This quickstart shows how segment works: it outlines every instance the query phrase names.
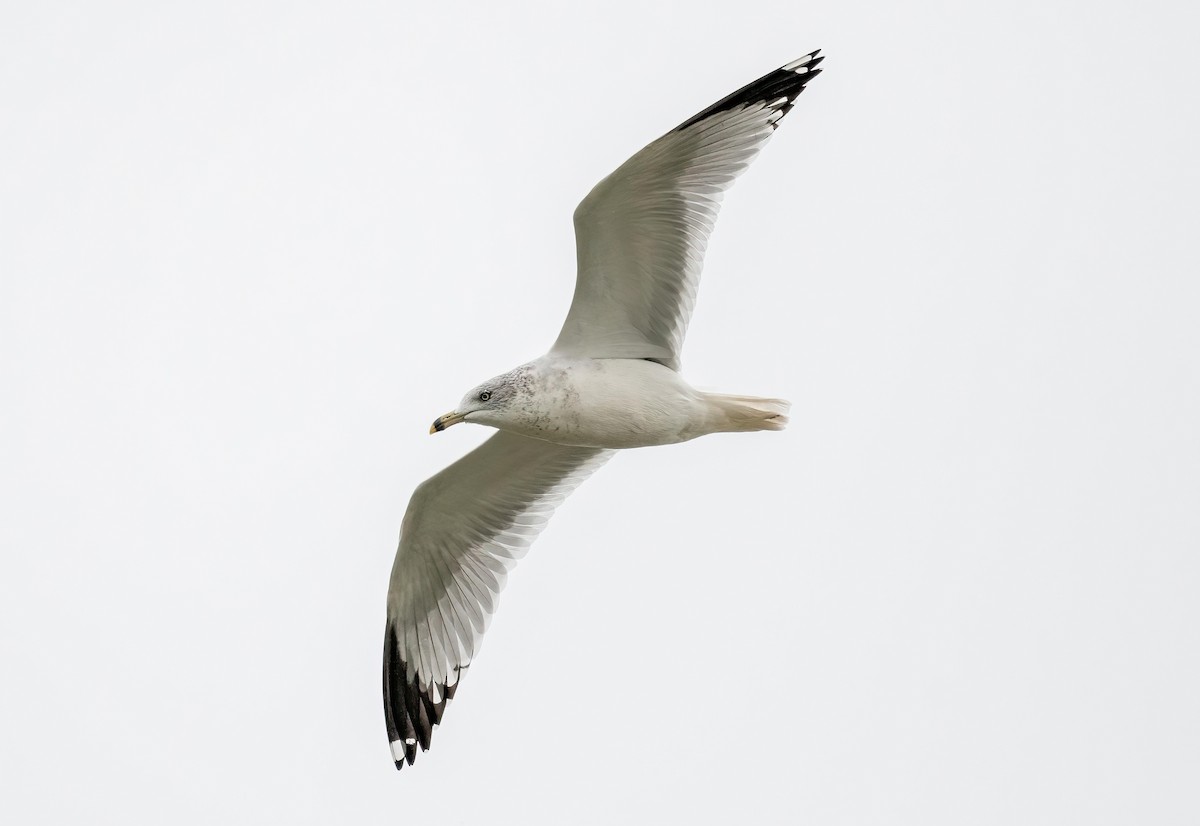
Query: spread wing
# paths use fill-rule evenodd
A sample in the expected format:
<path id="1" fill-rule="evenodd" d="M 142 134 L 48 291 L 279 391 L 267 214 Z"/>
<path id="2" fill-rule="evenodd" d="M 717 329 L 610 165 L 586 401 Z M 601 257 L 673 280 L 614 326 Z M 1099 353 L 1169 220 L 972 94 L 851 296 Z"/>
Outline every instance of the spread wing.
<path id="1" fill-rule="evenodd" d="M 722 194 L 754 159 L 806 84 L 820 72 L 818 50 L 765 76 L 717 102 L 641 150 L 600 183 L 584 198 L 575 213 L 578 271 L 573 303 L 552 352 L 585 357 L 651 358 L 678 370 L 682 344 L 693 308 L 708 239 L 717 216 Z"/>
<path id="2" fill-rule="evenodd" d="M 507 574 L 543 529 L 558 504 L 613 454 L 610 450 L 564 446 L 501 431 L 472 452 L 418 486 L 404 516 L 388 594 L 383 676 L 385 715 L 395 767 L 414 763 L 418 747 L 428 750 L 433 726 L 440 722 L 447 700 L 453 697 L 461 672 L 471 663 L 495 608 Z"/>

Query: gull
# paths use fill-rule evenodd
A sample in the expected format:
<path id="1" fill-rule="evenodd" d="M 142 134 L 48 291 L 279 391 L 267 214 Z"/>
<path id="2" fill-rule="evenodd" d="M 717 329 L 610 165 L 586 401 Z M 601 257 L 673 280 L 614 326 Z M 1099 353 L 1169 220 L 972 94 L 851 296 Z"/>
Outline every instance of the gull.
<path id="1" fill-rule="evenodd" d="M 397 769 L 413 764 L 419 750 L 426 750 L 463 673 L 477 653 L 507 575 L 547 523 L 555 508 L 617 450 L 682 442 L 711 433 L 784 429 L 789 403 L 777 399 L 709 393 L 692 388 L 680 375 L 680 352 L 697 293 L 705 250 L 725 191 L 758 154 L 824 60 L 817 50 L 764 76 L 706 108 L 642 149 L 592 189 L 573 214 L 577 245 L 577 279 L 573 300 L 557 340 L 547 354 L 469 390 L 454 410 L 434 420 L 431 434 L 466 421 L 498 430 L 479 447 L 416 487 L 407 508 L 389 584 L 383 667 L 384 710 L 392 757 Z"/>

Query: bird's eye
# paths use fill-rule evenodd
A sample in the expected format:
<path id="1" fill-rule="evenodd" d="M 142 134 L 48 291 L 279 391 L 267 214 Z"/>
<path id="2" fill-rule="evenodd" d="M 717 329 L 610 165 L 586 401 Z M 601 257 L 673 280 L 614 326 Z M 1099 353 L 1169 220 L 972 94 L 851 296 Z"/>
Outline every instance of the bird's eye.
<path id="1" fill-rule="evenodd" d="M 492 396 L 491 391 L 484 391 L 479 394 L 479 400 L 485 402 L 489 401 Z"/>

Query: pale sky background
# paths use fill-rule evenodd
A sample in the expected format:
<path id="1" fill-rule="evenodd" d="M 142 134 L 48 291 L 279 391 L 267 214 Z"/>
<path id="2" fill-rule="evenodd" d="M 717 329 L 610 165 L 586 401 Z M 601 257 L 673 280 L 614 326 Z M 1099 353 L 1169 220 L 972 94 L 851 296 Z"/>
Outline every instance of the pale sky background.
<path id="1" fill-rule="evenodd" d="M 1194 824 L 1200 821 L 1200 194 L 1197 6 L 1180 2 L 540 3 L 4 3 L 0 24 L 0 543 L 0 818 L 8 823 L 419 823 Z M 400 775 L 389 761 L 379 689 L 385 591 L 402 512 L 413 487 L 485 437 L 483 427 L 427 436 L 428 424 L 479 381 L 544 352 L 557 333 L 574 287 L 572 209 L 592 185 L 645 143 L 741 85 L 817 47 L 829 55 L 821 75 L 724 203 L 685 357 L 685 376 L 700 387 L 792 399 L 787 432 L 721 436 L 618 456 L 570 499 L 511 579 L 481 653 L 426 754 Z"/>

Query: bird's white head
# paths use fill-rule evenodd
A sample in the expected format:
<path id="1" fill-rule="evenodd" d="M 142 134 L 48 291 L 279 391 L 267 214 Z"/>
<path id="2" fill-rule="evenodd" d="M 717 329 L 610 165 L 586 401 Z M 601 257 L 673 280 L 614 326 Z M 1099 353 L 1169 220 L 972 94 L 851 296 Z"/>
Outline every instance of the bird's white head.
<path id="1" fill-rule="evenodd" d="M 528 395 L 531 379 L 529 366 L 525 365 L 517 369 L 488 380 L 469 391 L 460 402 L 456 409 L 435 419 L 429 431 L 432 435 L 460 422 L 468 422 L 503 428 L 507 424 L 514 424 L 523 409 L 520 400 Z"/>

